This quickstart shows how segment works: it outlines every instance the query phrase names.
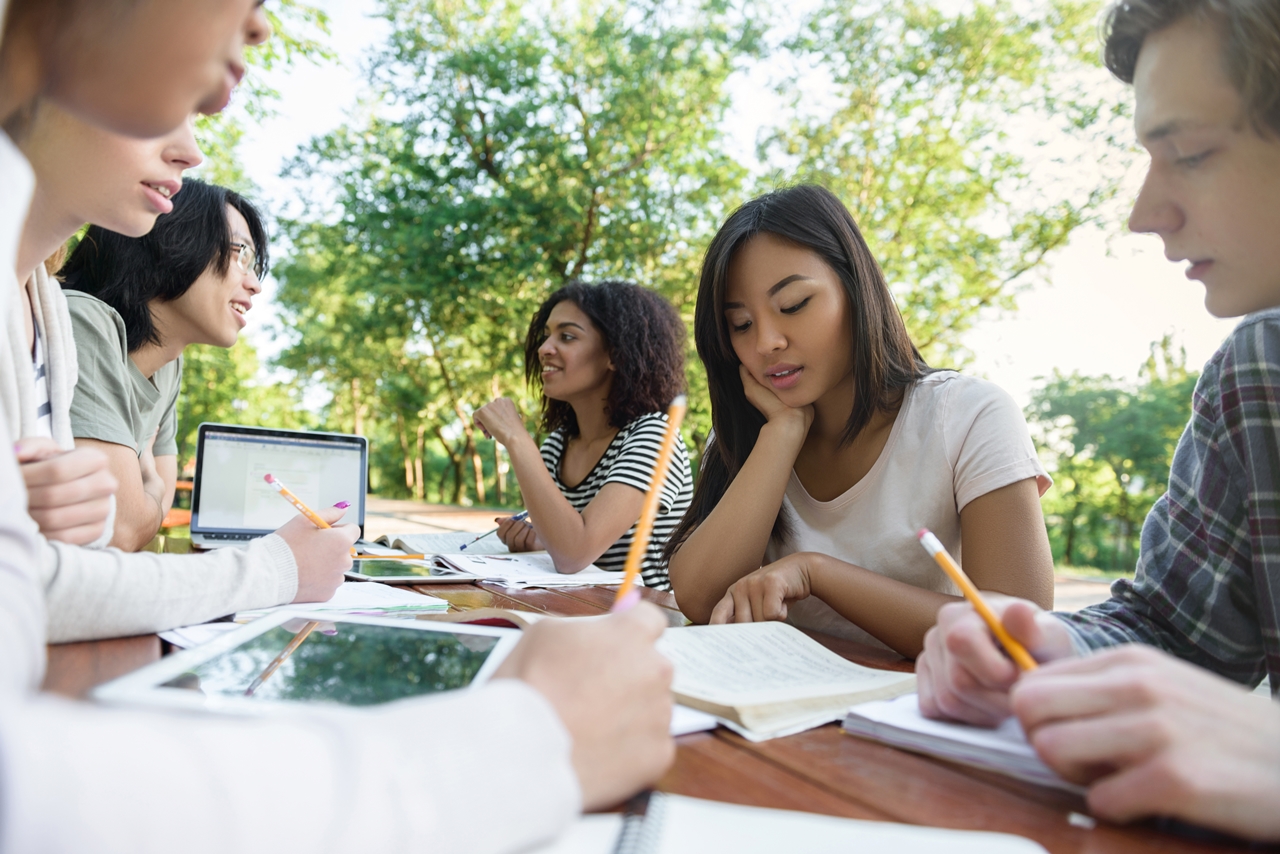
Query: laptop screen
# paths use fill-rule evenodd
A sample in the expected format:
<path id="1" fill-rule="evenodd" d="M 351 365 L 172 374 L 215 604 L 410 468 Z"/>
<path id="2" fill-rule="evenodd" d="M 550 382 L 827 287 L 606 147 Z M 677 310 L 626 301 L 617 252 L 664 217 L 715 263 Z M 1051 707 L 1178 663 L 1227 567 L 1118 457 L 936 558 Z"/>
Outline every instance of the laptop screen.
<path id="1" fill-rule="evenodd" d="M 271 473 L 308 506 L 319 509 L 345 500 L 352 504 L 343 521 L 363 524 L 367 458 L 365 439 L 355 436 L 227 427 L 222 425 L 202 425 L 200 430 L 191 527 L 193 532 L 244 533 L 270 533 L 297 515 L 298 511 L 263 479 Z"/>

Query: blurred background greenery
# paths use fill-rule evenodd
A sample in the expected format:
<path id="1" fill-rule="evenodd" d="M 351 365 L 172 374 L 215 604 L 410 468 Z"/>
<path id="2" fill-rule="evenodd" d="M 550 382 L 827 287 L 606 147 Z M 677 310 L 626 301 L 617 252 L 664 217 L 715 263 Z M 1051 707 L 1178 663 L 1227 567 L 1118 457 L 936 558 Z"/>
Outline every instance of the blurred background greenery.
<path id="1" fill-rule="evenodd" d="M 1016 310 L 1016 296 L 1043 275 L 1046 259 L 1083 226 L 1119 223 L 1119 176 L 1134 156 L 1124 91 L 1110 83 L 1097 58 L 1097 2 L 986 0 L 964 4 L 826 0 L 779 36 L 776 10 L 753 0 L 583 0 L 573 3 L 502 0 L 382 0 L 374 5 L 390 35 L 364 57 L 367 96 L 338 127 L 301 147 L 285 172 L 308 190 L 274 218 L 275 349 L 262 363 L 249 340 L 231 349 L 188 348 L 181 405 L 180 465 L 190 461 L 196 425 L 205 420 L 358 432 L 371 438 L 370 490 L 381 496 L 517 507 L 521 501 L 500 449 L 472 428 L 470 413 L 497 395 L 511 396 L 531 416 L 538 404 L 524 384 L 521 341 L 534 309 L 548 293 L 571 279 L 629 278 L 665 294 L 691 323 L 701 253 L 718 224 L 741 201 L 778 185 L 813 180 L 832 188 L 850 207 L 882 265 L 916 342 L 932 366 L 964 369 L 972 360 L 962 338 L 985 309 Z M 1196 377 L 1173 340 L 1155 342 L 1137 382 L 1056 372 L 1035 390 L 1026 417 L 1056 485 L 1044 499 L 1047 526 L 1060 565 L 1131 571 L 1142 517 L 1162 490 Z M 205 178 L 255 193 L 240 161 L 246 127 L 271 115 L 279 97 L 260 73 L 251 74 L 240 111 L 200 121 Z M 278 36 L 252 58 L 259 73 L 334 61 L 337 39 L 324 10 L 297 0 L 270 4 Z M 734 71 L 769 64 L 781 105 L 755 140 L 755 166 L 734 157 L 725 116 Z M 687 442 L 700 454 L 710 428 L 704 376 L 689 341 Z"/>

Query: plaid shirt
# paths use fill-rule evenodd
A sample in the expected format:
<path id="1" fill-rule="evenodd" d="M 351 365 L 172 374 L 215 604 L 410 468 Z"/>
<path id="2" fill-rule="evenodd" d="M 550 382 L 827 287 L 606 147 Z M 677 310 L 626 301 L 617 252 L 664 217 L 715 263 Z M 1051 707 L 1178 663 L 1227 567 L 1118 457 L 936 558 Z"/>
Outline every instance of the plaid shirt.
<path id="1" fill-rule="evenodd" d="M 1273 692 L 1280 688 L 1280 443 L 1280 308 L 1271 308 L 1245 317 L 1207 364 L 1194 392 L 1192 417 L 1176 448 L 1167 491 L 1150 510 L 1143 527 L 1136 579 L 1115 582 L 1110 600 L 1074 614 L 1056 614 L 1072 631 L 1078 648 L 1089 649 L 1134 642 L 1152 645 L 1238 682 L 1255 685 L 1269 673 Z"/>

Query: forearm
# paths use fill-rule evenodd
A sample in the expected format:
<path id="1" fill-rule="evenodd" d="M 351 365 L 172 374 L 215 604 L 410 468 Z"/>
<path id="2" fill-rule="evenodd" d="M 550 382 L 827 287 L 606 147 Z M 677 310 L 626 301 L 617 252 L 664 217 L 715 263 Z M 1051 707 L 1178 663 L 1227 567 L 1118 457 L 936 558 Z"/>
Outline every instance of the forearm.
<path id="1" fill-rule="evenodd" d="M 43 542 L 40 562 L 48 616 L 49 642 L 58 643 L 144 634 L 214 619 L 238 611 L 286 604 L 293 599 L 298 586 L 296 564 L 288 545 L 277 535 L 257 539 L 245 549 L 222 549 L 202 555 L 178 555 L 128 554 L 113 550 L 90 550 L 60 543 Z"/>
<path id="2" fill-rule="evenodd" d="M 804 437 L 766 423 L 747 460 L 714 509 L 673 555 L 669 565 L 670 580 L 681 609 L 692 620 L 703 623 L 709 620 L 711 611 L 730 585 L 761 566 L 772 529 L 783 500 L 789 478 Z"/>
<path id="3" fill-rule="evenodd" d="M 136 490 L 126 490 L 123 486 L 117 494 L 117 512 L 111 546 L 127 552 L 136 552 L 146 546 L 159 530 L 164 514 L 161 505 L 163 498 L 163 483 L 157 480 L 149 484 L 144 484 Z"/>
<path id="4" fill-rule="evenodd" d="M 529 515 L 528 519 L 560 572 L 575 572 L 590 564 L 602 551 L 590 555 L 586 535 L 586 524 L 581 513 L 563 496 L 543 461 L 539 450 L 531 437 L 526 436 L 506 447 Z"/>
<path id="5" fill-rule="evenodd" d="M 909 585 L 827 555 L 814 555 L 809 574 L 811 594 L 820 599 L 841 615 L 904 656 L 914 658 L 921 652 L 925 633 L 936 623 L 938 609 L 960 598 Z"/>
<path id="6" fill-rule="evenodd" d="M 99 709 L 46 698 L 0 709 L 0 749 L 6 844 L 14 851 L 83 852 L 128 850 L 139 853 L 172 851 L 176 839 L 184 851 L 262 850 L 489 852 L 523 850 L 552 837 L 579 812 L 580 796 L 571 763 L 569 738 L 551 706 L 534 689 L 513 680 L 499 680 L 474 692 L 398 702 L 368 710 L 313 709 L 254 720 Z M 461 720 L 488 734 L 481 744 L 455 738 L 449 743 L 406 745 L 399 733 L 434 729 Z M 494 803 L 502 805 L 503 821 L 491 821 Z M 67 821 L 67 804 L 77 804 L 75 821 Z M 150 793 L 145 803 L 136 798 L 141 789 Z"/>

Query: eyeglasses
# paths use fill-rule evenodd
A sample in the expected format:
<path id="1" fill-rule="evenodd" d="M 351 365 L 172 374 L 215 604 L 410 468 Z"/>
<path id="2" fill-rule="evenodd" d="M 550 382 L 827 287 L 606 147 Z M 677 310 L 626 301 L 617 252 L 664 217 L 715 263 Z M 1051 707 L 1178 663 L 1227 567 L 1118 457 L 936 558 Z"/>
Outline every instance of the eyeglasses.
<path id="1" fill-rule="evenodd" d="M 230 245 L 232 249 L 236 251 L 236 259 L 237 265 L 242 273 L 252 273 L 256 279 L 261 279 L 258 275 L 256 267 L 257 257 L 254 248 L 248 244 L 232 242 Z"/>

